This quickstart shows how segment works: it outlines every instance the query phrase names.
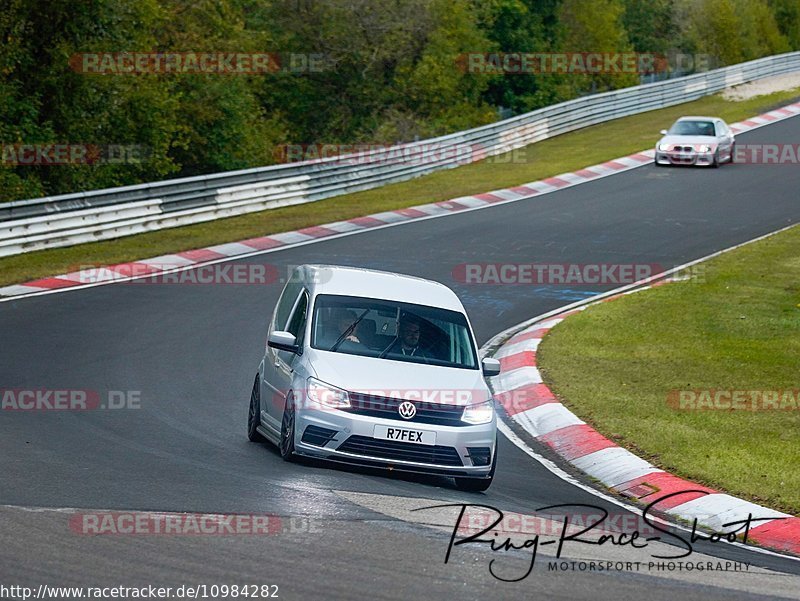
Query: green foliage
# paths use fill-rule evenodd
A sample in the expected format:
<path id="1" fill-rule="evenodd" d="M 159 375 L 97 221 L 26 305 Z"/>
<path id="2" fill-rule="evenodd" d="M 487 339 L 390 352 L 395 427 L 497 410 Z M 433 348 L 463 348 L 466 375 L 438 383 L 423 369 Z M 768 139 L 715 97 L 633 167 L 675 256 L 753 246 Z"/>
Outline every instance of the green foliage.
<path id="1" fill-rule="evenodd" d="M 685 16 L 684 33 L 689 43 L 697 52 L 710 54 L 718 65 L 728 65 L 790 50 L 791 46 L 786 36 L 781 32 L 775 19 L 775 13 L 764 0 L 680 0 L 684 3 L 683 10 Z"/>
<path id="2" fill-rule="evenodd" d="M 624 0 L 624 11 L 622 20 L 630 41 L 635 51 L 645 53 L 666 54 L 675 47 L 675 39 L 678 29 L 673 19 L 673 0 Z"/>
<path id="3" fill-rule="evenodd" d="M 156 43 L 151 30 L 161 19 L 161 10 L 153 1 L 126 2 L 122 0 L 78 4 L 63 2 L 49 3 L 46 11 L 34 0 L 15 0 L 0 22 L 0 36 L 3 40 L 0 81 L 4 101 L 0 110 L 0 143 L 5 144 L 136 145 L 147 149 L 150 156 L 147 161 L 136 164 L 49 165 L 17 167 L 4 164 L 0 171 L 3 182 L 11 186 L 0 188 L 2 198 L 57 193 L 128 184 L 164 177 L 178 169 L 167 153 L 174 134 L 174 114 L 181 107 L 170 95 L 166 83 L 155 79 L 81 74 L 70 69 L 69 57 L 78 52 L 151 47 Z"/>
<path id="4" fill-rule="evenodd" d="M 275 162 L 276 148 L 283 143 L 393 143 L 442 134 L 494 121 L 500 110 L 517 114 L 584 94 L 639 83 L 635 74 L 578 75 L 545 73 L 505 74 L 470 73 L 459 67 L 459 56 L 470 53 L 666 51 L 708 52 L 727 64 L 800 47 L 800 7 L 796 0 L 324 0 L 97 0 L 93 2 L 49 1 L 45 7 L 35 0 L 5 0 L 0 24 L 0 145 L 43 144 L 135 145 L 147 152 L 141 162 L 22 166 L 0 160 L 0 200 L 33 197 L 265 165 Z M 284 66 L 291 54 L 313 67 L 262 74 L 87 74 L 74 69 L 76 53 L 119 52 L 227 52 L 280 52 Z"/>
<path id="5" fill-rule="evenodd" d="M 622 22 L 624 8 L 621 0 L 563 0 L 559 14 L 559 21 L 563 30 L 564 48 L 571 52 L 601 52 L 606 53 L 629 52 L 633 50 Z M 603 73 L 594 75 L 581 75 L 573 76 L 573 87 L 578 92 L 601 91 L 634 85 L 639 82 L 636 73 Z"/>
<path id="6" fill-rule="evenodd" d="M 775 20 L 780 31 L 786 38 L 791 49 L 796 49 L 800 48 L 800 3 L 796 0 L 768 0 L 768 4 L 774 14 Z"/>
<path id="7" fill-rule="evenodd" d="M 507 53 L 527 52 L 536 53 L 549 53 L 557 50 L 557 0 L 475 0 L 479 24 L 490 40 L 490 46 L 478 50 Z M 526 73 L 495 77 L 490 80 L 485 97 L 494 106 L 510 108 L 512 112 L 518 114 L 556 103 L 570 96 L 562 90 L 565 80 L 563 76 L 546 73 Z"/>
<path id="8" fill-rule="evenodd" d="M 763 56 L 782 53 L 790 50 L 790 45 L 785 35 L 780 31 L 773 12 L 764 0 L 737 0 L 737 8 L 745 26 L 740 33 L 745 60 L 751 60 Z"/>

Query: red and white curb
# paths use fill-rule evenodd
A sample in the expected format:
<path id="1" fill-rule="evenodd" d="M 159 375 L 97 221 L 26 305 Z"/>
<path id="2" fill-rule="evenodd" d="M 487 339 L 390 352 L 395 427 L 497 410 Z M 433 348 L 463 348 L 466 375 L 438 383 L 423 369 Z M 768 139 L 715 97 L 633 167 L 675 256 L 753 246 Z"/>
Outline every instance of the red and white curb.
<path id="1" fill-rule="evenodd" d="M 771 519 L 754 522 L 747 539 L 772 549 L 800 554 L 800 518 L 764 507 L 680 478 L 650 464 L 602 435 L 566 408 L 543 382 L 535 360 L 540 341 L 551 329 L 568 317 L 596 303 L 592 303 L 545 319 L 523 329 L 509 338 L 493 355 L 501 362 L 501 375 L 491 379 L 496 399 L 511 419 L 538 441 L 548 446 L 559 456 L 577 468 L 616 492 L 636 502 L 647 504 L 658 498 L 684 491 L 693 492 L 677 495 L 658 503 L 656 508 L 674 517 L 700 524 L 717 532 L 725 532 L 725 524 L 754 517 Z M 662 281 L 649 286 L 608 297 L 596 302 L 604 302 L 667 282 Z"/>
<path id="2" fill-rule="evenodd" d="M 653 161 L 654 150 L 647 150 L 568 173 L 505 189 L 428 204 L 370 215 L 277 234 L 166 255 L 138 261 L 76 271 L 15 285 L 0 287 L 0 299 L 38 294 L 52 291 L 124 281 L 187 269 L 206 264 L 250 256 L 334 236 L 340 236 L 401 223 L 447 215 L 535 197 L 649 164 Z M 800 114 L 800 101 L 730 126 L 735 133 L 740 133 Z"/>

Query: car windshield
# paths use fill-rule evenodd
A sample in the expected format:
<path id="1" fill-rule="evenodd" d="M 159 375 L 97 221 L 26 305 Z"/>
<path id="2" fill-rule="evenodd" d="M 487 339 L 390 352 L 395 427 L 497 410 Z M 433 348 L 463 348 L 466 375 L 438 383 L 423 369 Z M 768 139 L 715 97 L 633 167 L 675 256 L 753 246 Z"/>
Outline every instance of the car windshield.
<path id="1" fill-rule="evenodd" d="M 713 122 L 709 121 L 681 120 L 683 121 L 677 121 L 668 132 L 670 135 L 675 135 L 716 136 Z"/>
<path id="2" fill-rule="evenodd" d="M 374 357 L 388 360 L 421 363 L 467 369 L 478 369 L 478 360 L 465 316 L 459 312 L 408 303 L 334 295 L 320 295 L 316 298 L 313 316 L 311 346 L 316 349 L 340 353 Z"/>

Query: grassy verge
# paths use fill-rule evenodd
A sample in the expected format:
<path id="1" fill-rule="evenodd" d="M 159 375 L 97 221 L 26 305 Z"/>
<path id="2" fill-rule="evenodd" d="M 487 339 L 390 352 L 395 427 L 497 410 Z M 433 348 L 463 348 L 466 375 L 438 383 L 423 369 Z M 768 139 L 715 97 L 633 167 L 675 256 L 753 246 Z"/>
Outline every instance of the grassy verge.
<path id="1" fill-rule="evenodd" d="M 674 391 L 706 389 L 753 391 L 793 389 L 796 403 L 800 385 L 800 226 L 708 261 L 702 281 L 677 282 L 591 307 L 560 324 L 542 343 L 536 356 L 546 381 L 571 409 L 607 436 L 672 473 L 796 515 L 800 514 L 800 472 L 796 463 L 800 446 L 800 411 L 797 406 L 783 410 L 767 409 L 759 402 L 756 409 L 682 409 Z"/>
<path id="2" fill-rule="evenodd" d="M 0 259 L 0 286 L 64 272 L 81 263 L 111 264 L 281 232 L 362 215 L 448 199 L 526 183 L 626 155 L 652 146 L 658 138 L 658 131 L 669 126 L 678 117 L 685 114 L 713 114 L 733 122 L 767 111 L 797 99 L 800 88 L 738 102 L 726 101 L 718 95 L 677 106 L 620 119 L 546 140 L 516 151 L 513 162 L 509 156 L 495 158 L 376 189 L 303 205 L 267 211 L 201 224 L 170 229 L 113 240 L 31 253 Z"/>

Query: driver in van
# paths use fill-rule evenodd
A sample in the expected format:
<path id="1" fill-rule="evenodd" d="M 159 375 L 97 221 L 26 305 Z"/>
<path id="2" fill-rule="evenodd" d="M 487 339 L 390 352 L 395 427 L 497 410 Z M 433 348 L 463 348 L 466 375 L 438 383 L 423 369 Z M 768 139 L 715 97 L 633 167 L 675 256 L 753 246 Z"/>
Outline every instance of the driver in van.
<path id="1" fill-rule="evenodd" d="M 398 355 L 420 357 L 424 359 L 431 359 L 432 355 L 423 347 L 420 344 L 420 339 L 421 325 L 419 320 L 409 315 L 405 315 L 401 317 L 399 324 L 398 338 L 390 348 L 389 352 Z"/>

